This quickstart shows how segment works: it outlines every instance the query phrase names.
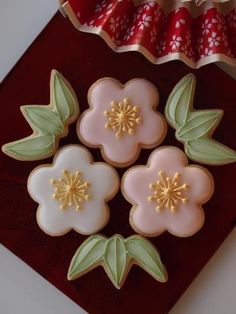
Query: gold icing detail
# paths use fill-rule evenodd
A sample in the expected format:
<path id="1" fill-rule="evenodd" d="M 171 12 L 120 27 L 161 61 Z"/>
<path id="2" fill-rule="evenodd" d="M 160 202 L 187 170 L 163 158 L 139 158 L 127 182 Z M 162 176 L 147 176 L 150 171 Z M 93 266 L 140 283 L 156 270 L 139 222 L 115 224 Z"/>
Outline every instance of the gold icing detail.
<path id="1" fill-rule="evenodd" d="M 149 196 L 148 199 L 149 202 L 157 202 L 158 204 L 155 211 L 160 212 L 163 208 L 167 208 L 170 209 L 172 213 L 175 213 L 176 211 L 177 206 L 178 202 L 186 203 L 187 202 L 187 198 L 183 197 L 183 191 L 187 190 L 189 186 L 185 183 L 181 185 L 178 181 L 180 175 L 177 171 L 172 179 L 166 175 L 163 171 L 159 171 L 158 174 L 160 178 L 160 180 L 150 184 L 149 187 L 153 192 L 153 195 Z"/>
<path id="2" fill-rule="evenodd" d="M 133 135 L 138 124 L 139 124 L 143 121 L 139 115 L 139 109 L 137 106 L 133 106 L 130 100 L 126 98 L 124 98 L 122 102 L 118 102 L 112 101 L 111 104 L 112 109 L 109 111 L 104 111 L 104 116 L 108 118 L 108 122 L 105 125 L 106 128 L 110 128 L 116 131 L 116 136 L 117 138 L 121 138 L 124 134 L 124 133 L 128 133 L 129 135 Z"/>
<path id="3" fill-rule="evenodd" d="M 54 186 L 54 191 L 53 198 L 57 200 L 61 203 L 60 208 L 62 210 L 66 210 L 73 205 L 78 212 L 82 207 L 82 202 L 89 200 L 91 196 L 87 193 L 90 183 L 86 181 L 84 182 L 81 178 L 82 175 L 81 172 L 77 171 L 75 173 L 71 173 L 67 170 L 62 170 L 62 176 L 57 179 L 53 179 L 49 182 Z"/>

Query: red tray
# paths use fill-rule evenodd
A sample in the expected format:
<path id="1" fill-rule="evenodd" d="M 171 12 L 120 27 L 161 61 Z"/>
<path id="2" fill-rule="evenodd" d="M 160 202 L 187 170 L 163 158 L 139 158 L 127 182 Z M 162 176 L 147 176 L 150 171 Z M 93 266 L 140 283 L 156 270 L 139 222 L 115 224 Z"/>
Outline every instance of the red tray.
<path id="1" fill-rule="evenodd" d="M 208 167 L 215 178 L 216 188 L 214 196 L 205 206 L 206 221 L 202 230 L 191 238 L 178 238 L 166 233 L 152 240 L 158 249 L 169 273 L 169 280 L 167 284 L 162 284 L 156 281 L 139 268 L 133 267 L 121 291 L 115 289 L 100 267 L 76 281 L 68 282 L 66 278 L 69 263 L 75 251 L 85 237 L 72 231 L 65 236 L 52 238 L 43 233 L 36 223 L 35 215 L 37 206 L 28 195 L 26 185 L 28 175 L 35 166 L 45 162 L 20 162 L 1 154 L 0 165 L 0 197 L 1 201 L 0 220 L 0 242 L 17 255 L 58 288 L 92 314 L 153 313 L 167 313 L 206 263 L 232 229 L 236 219 L 235 208 L 235 186 L 236 164 L 218 167 Z M 160 110 L 162 113 L 168 95 L 178 80 L 192 70 L 178 60 L 158 66 L 152 64 L 141 55 L 135 52 L 120 54 L 113 52 L 100 37 L 78 32 L 69 22 L 58 13 L 26 53 L 0 87 L 0 103 L 3 111 L 0 116 L 1 134 L 1 144 L 23 137 L 31 132 L 18 107 L 23 104 L 49 104 L 49 81 L 51 68 L 55 68 L 64 74 L 76 90 L 82 111 L 87 107 L 87 91 L 91 84 L 101 77 L 112 76 L 124 82 L 135 77 L 144 77 L 157 85 L 161 96 Z M 235 149 L 236 125 L 235 121 L 236 111 L 236 82 L 214 65 L 208 65 L 194 72 L 198 79 L 197 92 L 195 102 L 195 108 L 221 108 L 225 110 L 225 115 L 215 134 L 216 138 Z M 119 194 L 110 202 L 111 218 L 107 226 L 102 232 L 108 236 L 118 233 L 127 236 L 133 233 L 128 221 L 130 205 Z M 61 146 L 67 143 L 78 143 L 74 124 L 68 136 L 60 142 Z M 169 128 L 168 135 L 163 144 L 183 147 L 174 139 L 174 131 Z M 144 150 L 136 163 L 146 163 L 150 150 Z M 96 161 L 102 160 L 99 150 L 91 150 Z M 118 173 L 123 174 L 123 168 Z M 46 162 L 51 162 L 50 158 Z"/>

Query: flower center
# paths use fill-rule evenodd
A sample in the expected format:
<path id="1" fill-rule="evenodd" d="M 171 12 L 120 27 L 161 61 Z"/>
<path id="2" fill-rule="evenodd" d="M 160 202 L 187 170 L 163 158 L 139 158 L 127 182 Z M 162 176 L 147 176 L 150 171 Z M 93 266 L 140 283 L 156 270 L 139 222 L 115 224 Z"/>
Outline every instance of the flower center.
<path id="1" fill-rule="evenodd" d="M 149 196 L 148 199 L 149 202 L 155 202 L 159 204 L 156 207 L 156 211 L 160 213 L 161 209 L 166 208 L 170 209 L 173 214 L 176 210 L 177 206 L 179 202 L 185 203 L 187 202 L 187 198 L 183 197 L 183 192 L 188 189 L 188 185 L 187 184 L 183 184 L 181 185 L 178 181 L 180 175 L 177 171 L 173 177 L 173 178 L 167 177 L 163 171 L 159 171 L 158 175 L 159 175 L 160 180 L 150 184 L 149 187 L 153 192 L 153 195 Z"/>
<path id="2" fill-rule="evenodd" d="M 126 133 L 130 134 L 128 135 L 133 135 L 136 129 L 137 125 L 141 123 L 142 121 L 138 113 L 139 113 L 139 109 L 137 106 L 133 106 L 130 101 L 126 97 L 122 102 L 118 102 L 112 101 L 111 104 L 112 109 L 109 111 L 104 111 L 104 116 L 107 117 L 108 121 L 105 125 L 106 128 L 110 128 L 116 131 L 116 138 L 120 138 Z"/>
<path id="3" fill-rule="evenodd" d="M 67 209 L 73 205 L 78 212 L 82 207 L 82 203 L 90 199 L 90 196 L 87 191 L 90 185 L 88 181 L 83 181 L 81 178 L 81 174 L 78 170 L 74 174 L 64 169 L 60 178 L 51 180 L 51 183 L 54 187 L 54 191 L 53 198 L 57 200 L 61 203 L 60 208 L 62 210 Z"/>

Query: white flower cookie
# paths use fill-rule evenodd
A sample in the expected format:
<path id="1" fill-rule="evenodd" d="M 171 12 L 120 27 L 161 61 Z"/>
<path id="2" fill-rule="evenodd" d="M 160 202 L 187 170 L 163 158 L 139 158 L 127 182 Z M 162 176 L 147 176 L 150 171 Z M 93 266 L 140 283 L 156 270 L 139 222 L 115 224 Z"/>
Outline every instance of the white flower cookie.
<path id="1" fill-rule="evenodd" d="M 112 78 L 102 78 L 93 84 L 88 93 L 88 99 L 90 108 L 84 112 L 78 122 L 77 129 L 78 135 L 81 141 L 86 145 L 92 147 L 100 147 L 104 159 L 108 162 L 115 166 L 122 167 L 130 165 L 138 158 L 141 148 L 153 148 L 160 144 L 163 140 L 166 134 L 166 123 L 163 117 L 156 109 L 159 99 L 159 95 L 157 89 L 153 84 L 146 80 L 137 78 L 130 81 L 123 85 L 118 81 Z"/>
<path id="2" fill-rule="evenodd" d="M 33 170 L 28 179 L 28 191 L 31 196 L 39 205 L 37 213 L 37 221 L 41 229 L 46 233 L 53 236 L 57 236 L 62 235 L 73 229 L 79 233 L 89 235 L 101 230 L 106 224 L 109 218 L 109 209 L 106 203 L 111 198 L 117 193 L 119 186 L 119 178 L 114 168 L 107 164 L 99 162 L 94 164 L 91 154 L 83 147 L 78 145 L 68 145 L 59 150 L 55 156 L 54 161 L 52 165 L 42 165 Z"/>

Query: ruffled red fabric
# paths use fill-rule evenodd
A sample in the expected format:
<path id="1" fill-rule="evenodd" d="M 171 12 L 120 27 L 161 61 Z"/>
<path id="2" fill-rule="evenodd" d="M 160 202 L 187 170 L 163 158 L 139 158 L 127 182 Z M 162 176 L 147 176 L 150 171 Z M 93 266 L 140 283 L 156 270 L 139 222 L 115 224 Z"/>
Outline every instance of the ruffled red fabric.
<path id="1" fill-rule="evenodd" d="M 154 1 L 147 2 L 136 6 L 132 0 L 92 0 L 88 1 L 80 0 L 69 0 L 64 5 L 65 10 L 75 26 L 82 31 L 96 33 L 103 37 L 109 46 L 118 52 L 134 50 L 140 51 L 152 62 L 158 64 L 175 59 L 179 59 L 183 61 L 191 67 L 196 68 L 209 63 L 217 61 L 222 61 L 236 66 L 236 8 L 233 8 L 228 14 L 224 15 L 221 11 L 222 6 L 213 6 L 205 10 L 195 18 L 192 15 L 186 4 L 176 9 L 176 2 L 172 1 L 173 10 L 169 9 L 170 13 L 166 14 L 159 4 Z M 68 12 L 69 6 L 72 8 Z"/>

